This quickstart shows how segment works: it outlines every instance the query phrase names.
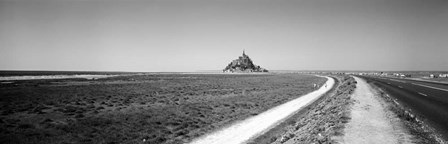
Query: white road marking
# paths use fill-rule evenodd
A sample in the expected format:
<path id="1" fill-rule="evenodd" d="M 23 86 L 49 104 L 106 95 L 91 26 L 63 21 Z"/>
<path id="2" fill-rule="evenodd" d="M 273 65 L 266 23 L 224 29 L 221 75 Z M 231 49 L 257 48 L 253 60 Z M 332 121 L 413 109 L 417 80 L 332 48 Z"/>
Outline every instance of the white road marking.
<path id="1" fill-rule="evenodd" d="M 417 93 L 424 96 L 428 96 L 426 94 L 419 92 Z"/>
<path id="2" fill-rule="evenodd" d="M 411 83 L 411 84 L 425 87 L 439 90 L 446 91 L 448 92 L 448 90 L 446 89 L 439 88 L 425 85 L 413 83 Z"/>
<path id="3" fill-rule="evenodd" d="M 267 131 L 271 128 L 275 127 L 279 122 L 281 122 L 309 104 L 313 102 L 319 98 L 333 87 L 334 81 L 332 78 L 326 77 L 328 79 L 326 83 L 327 83 L 328 87 L 322 87 L 315 91 L 283 104 L 268 110 L 258 115 L 239 122 L 235 123 L 228 127 L 214 132 L 203 136 L 197 139 L 193 140 L 192 144 L 222 144 L 226 143 L 233 144 L 237 144 L 244 143 L 253 138 L 262 134 Z"/>
<path id="4" fill-rule="evenodd" d="M 387 84 L 392 84 L 388 82 Z"/>
<path id="5" fill-rule="evenodd" d="M 395 100 L 393 100 L 395 104 L 396 103 L 398 105 L 400 104 Z"/>
<path id="6" fill-rule="evenodd" d="M 403 83 L 407 83 L 404 81 L 392 79 L 390 79 L 388 80 L 400 82 Z"/>
<path id="7" fill-rule="evenodd" d="M 402 86 L 398 86 L 400 88 L 404 88 Z"/>

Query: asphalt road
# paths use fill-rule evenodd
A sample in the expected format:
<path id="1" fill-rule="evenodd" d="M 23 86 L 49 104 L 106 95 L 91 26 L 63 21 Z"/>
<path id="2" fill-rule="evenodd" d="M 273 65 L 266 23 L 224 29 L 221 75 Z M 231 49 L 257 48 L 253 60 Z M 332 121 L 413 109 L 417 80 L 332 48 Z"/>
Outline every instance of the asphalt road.
<path id="1" fill-rule="evenodd" d="M 432 127 L 442 134 L 446 141 L 448 138 L 448 84 L 443 84 L 431 82 L 426 82 L 406 79 L 392 78 L 380 77 L 360 76 L 369 82 L 374 84 L 378 86 L 387 92 L 391 96 L 395 98 L 401 104 L 403 104 L 411 109 L 413 112 L 426 118 L 424 121 L 428 123 Z"/>

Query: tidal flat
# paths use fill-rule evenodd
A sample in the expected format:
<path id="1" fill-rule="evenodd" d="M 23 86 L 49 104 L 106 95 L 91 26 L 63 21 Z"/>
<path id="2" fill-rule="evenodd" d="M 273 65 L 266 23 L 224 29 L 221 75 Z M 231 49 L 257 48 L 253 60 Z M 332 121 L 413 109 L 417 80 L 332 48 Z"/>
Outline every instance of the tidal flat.
<path id="1" fill-rule="evenodd" d="M 232 123 L 258 114 L 271 108 L 308 93 L 314 90 L 313 84 L 323 84 L 327 79 L 311 75 L 291 74 L 189 74 L 148 74 L 130 75 L 126 75 L 96 79 L 81 79 L 77 78 L 69 79 L 32 80 L 10 81 L 0 83 L 0 128 L 0 143 L 184 143 L 202 135 L 224 127 Z"/>

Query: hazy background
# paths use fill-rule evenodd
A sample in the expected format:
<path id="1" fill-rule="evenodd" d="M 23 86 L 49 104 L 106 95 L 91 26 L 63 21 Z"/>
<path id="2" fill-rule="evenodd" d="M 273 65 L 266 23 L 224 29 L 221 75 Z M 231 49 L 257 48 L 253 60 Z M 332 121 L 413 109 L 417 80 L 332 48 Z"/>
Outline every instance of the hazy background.
<path id="1" fill-rule="evenodd" d="M 230 62 L 241 55 L 243 48 L 255 63 L 270 70 L 448 70 L 448 0 L 143 0 L 139 1 L 125 0 L 121 1 L 107 0 L 0 0 L 0 70 L 78 70 L 111 71 L 176 71 L 221 70 Z"/>

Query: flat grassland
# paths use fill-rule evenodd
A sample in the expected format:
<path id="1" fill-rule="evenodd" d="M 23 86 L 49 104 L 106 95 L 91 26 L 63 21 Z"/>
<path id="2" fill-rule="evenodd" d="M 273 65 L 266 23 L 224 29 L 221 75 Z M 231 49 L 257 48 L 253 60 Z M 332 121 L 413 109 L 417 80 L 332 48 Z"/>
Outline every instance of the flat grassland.
<path id="1" fill-rule="evenodd" d="M 268 109 L 313 91 L 313 83 L 321 84 L 325 82 L 325 78 L 308 75 L 290 74 L 258 74 L 254 75 L 246 74 L 238 75 L 226 74 L 147 74 L 141 75 L 110 77 L 96 80 L 74 79 L 12 81 L 0 83 L 0 143 L 184 143 L 204 134 L 223 127 L 231 123 L 260 113 Z"/>

